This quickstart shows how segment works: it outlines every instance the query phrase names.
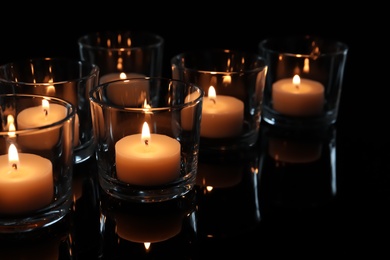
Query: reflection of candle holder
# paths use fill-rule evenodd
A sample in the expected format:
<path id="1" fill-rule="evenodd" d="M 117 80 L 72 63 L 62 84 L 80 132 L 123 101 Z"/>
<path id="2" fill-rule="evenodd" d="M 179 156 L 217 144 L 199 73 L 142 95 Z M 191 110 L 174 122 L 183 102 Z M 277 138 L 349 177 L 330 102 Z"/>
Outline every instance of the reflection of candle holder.
<path id="1" fill-rule="evenodd" d="M 207 157 L 200 160 L 197 178 L 200 177 L 197 184 L 198 234 L 200 240 L 206 244 L 222 238 L 227 238 L 253 231 L 260 221 L 260 214 L 258 196 L 258 157 L 257 152 L 252 150 L 244 152 L 238 157 L 211 158 Z M 230 169 L 225 172 L 229 167 Z"/>
<path id="2" fill-rule="evenodd" d="M 260 114 L 263 95 L 263 91 L 267 69 L 264 61 L 260 55 L 253 53 L 247 53 L 228 50 L 209 50 L 207 51 L 201 51 L 182 53 L 175 56 L 171 59 L 172 71 L 173 78 L 188 81 L 198 85 L 204 90 L 205 96 L 203 104 L 202 113 L 200 148 L 202 153 L 209 152 L 216 153 L 234 151 L 250 148 L 255 145 L 258 135 L 260 119 Z"/>
<path id="3" fill-rule="evenodd" d="M 73 104 L 77 109 L 77 114 L 75 118 L 74 140 L 74 159 L 75 163 L 79 163 L 87 159 L 93 154 L 94 150 L 92 123 L 88 94 L 91 88 L 97 85 L 98 82 L 99 68 L 95 65 L 91 63 L 59 58 L 37 58 L 14 62 L 0 66 L 0 83 L 3 85 L 2 90 L 8 89 L 15 93 L 41 95 L 60 98 Z M 35 138 L 37 143 L 42 141 L 40 137 Z"/>
<path id="4" fill-rule="evenodd" d="M 70 242 L 72 243 L 73 255 L 77 256 L 81 259 L 98 259 L 99 236 L 100 214 L 99 210 L 98 187 L 96 176 L 96 162 L 94 158 L 91 158 L 86 161 L 75 165 L 74 169 L 72 185 L 73 190 L 72 225 L 70 236 Z"/>
<path id="5" fill-rule="evenodd" d="M 99 183 L 103 191 L 117 198 L 141 202 L 153 202 L 169 200 L 185 194 L 194 188 L 197 168 L 201 112 L 203 97 L 203 91 L 196 86 L 186 82 L 160 78 L 150 78 L 134 78 L 122 81 L 123 84 L 118 84 L 119 81 L 113 81 L 97 86 L 91 94 L 92 113 L 97 146 L 97 156 Z M 126 85 L 127 81 L 137 85 L 149 85 L 149 89 L 159 88 L 164 94 L 149 91 L 145 102 L 149 106 L 133 106 L 129 104 L 118 105 L 112 101 L 107 93 L 113 88 L 122 90 L 122 95 L 126 96 L 129 89 Z M 134 89 L 131 90 L 134 95 Z"/>
<path id="6" fill-rule="evenodd" d="M 336 130 L 332 127 L 325 131 L 314 133 L 310 136 L 299 136 L 279 130 L 277 127 L 264 124 L 262 128 L 262 135 L 260 175 L 260 199 L 264 208 L 276 208 L 280 209 L 285 208 L 311 208 L 326 204 L 336 196 L 337 189 L 336 174 Z M 286 147 L 295 149 L 287 150 Z M 285 144 L 293 144 L 292 146 Z"/>
<path id="7" fill-rule="evenodd" d="M 335 123 L 337 118 L 345 64 L 348 50 L 348 46 L 341 42 L 310 36 L 292 37 L 271 38 L 263 40 L 259 45 L 259 50 L 261 55 L 266 58 L 268 66 L 266 85 L 264 91 L 262 118 L 267 123 L 279 126 L 299 128 L 322 128 Z"/>
<path id="8" fill-rule="evenodd" d="M 307 163 L 318 160 L 321 156 L 322 145 L 320 141 L 306 140 L 283 139 L 281 138 L 270 137 L 268 140 L 268 153 L 275 161 L 279 161 L 289 163 Z"/>
<path id="9" fill-rule="evenodd" d="M 72 104 L 57 98 L 35 95 L 13 94 L 1 95 L 1 105 L 0 114 L 3 115 L 3 107 L 13 107 L 15 112 L 14 127 L 4 130 L 0 131 L 0 139 L 5 140 L 0 148 L 0 233 L 18 236 L 49 227 L 64 218 L 70 211 L 72 200 L 71 187 L 73 168 L 73 131 L 76 109 Z M 44 120 L 37 122 L 35 126 L 20 130 L 18 126 L 19 115 L 26 111 L 31 112 L 30 108 L 40 107 L 43 100 L 49 101 L 49 105 L 55 105 L 62 108 L 63 112 L 62 116 L 48 123 Z M 50 141 L 52 145 L 46 146 L 42 139 L 42 147 L 38 147 L 39 143 L 32 147 L 27 140 L 34 142 L 37 135 L 44 137 L 54 137 L 48 133 L 57 132 L 56 138 Z M 41 113 L 47 117 L 46 111 L 39 109 L 32 113 Z M 31 114 L 31 121 L 35 120 L 35 115 Z"/>
<path id="10" fill-rule="evenodd" d="M 191 258 L 195 248 L 196 234 L 195 199 L 194 192 L 190 192 L 186 196 L 179 198 L 159 203 L 135 203 L 119 201 L 114 198 L 103 194 L 101 202 L 101 225 L 102 249 L 101 256 L 111 258 L 131 256 L 133 258 L 154 257 L 170 259 L 176 259 Z"/>

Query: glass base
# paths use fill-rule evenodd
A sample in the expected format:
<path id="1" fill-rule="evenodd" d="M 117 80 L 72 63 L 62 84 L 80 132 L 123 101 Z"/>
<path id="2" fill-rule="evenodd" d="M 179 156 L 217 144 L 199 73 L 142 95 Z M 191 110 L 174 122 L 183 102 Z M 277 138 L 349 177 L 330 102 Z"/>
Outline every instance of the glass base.
<path id="1" fill-rule="evenodd" d="M 336 123 L 337 116 L 336 112 L 332 111 L 316 116 L 304 117 L 290 116 L 279 113 L 271 108 L 264 105 L 262 113 L 262 120 L 271 125 L 278 126 L 278 127 L 294 129 L 299 130 L 310 130 L 317 129 L 326 128 Z"/>
<path id="2" fill-rule="evenodd" d="M 99 174 L 99 181 L 100 187 L 103 191 L 105 193 L 119 200 L 131 202 L 150 203 L 167 201 L 178 198 L 185 195 L 189 192 L 193 190 L 195 183 L 195 175 L 193 174 L 189 178 L 182 177 L 180 180 L 169 183 L 165 185 L 153 186 L 146 186 L 132 185 L 107 176 L 102 176 L 102 174 Z"/>
<path id="3" fill-rule="evenodd" d="M 33 214 L 26 216 L 14 216 L 16 217 L 8 216 L 10 217 L 2 216 L 0 218 L 0 235 L 10 237 L 21 237 L 28 236 L 28 233 L 44 232 L 45 228 L 50 227 L 57 223 L 61 222 L 71 211 L 72 202 L 71 197 L 63 203 L 50 210 L 42 212 L 37 212 Z"/>

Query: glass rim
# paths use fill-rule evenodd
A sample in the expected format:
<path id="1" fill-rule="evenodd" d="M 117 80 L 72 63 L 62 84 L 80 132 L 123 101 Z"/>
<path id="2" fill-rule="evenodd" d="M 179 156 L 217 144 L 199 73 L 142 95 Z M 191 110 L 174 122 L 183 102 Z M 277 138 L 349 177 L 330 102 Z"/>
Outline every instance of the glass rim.
<path id="1" fill-rule="evenodd" d="M 25 98 L 37 98 L 42 100 L 46 99 L 47 100 L 52 101 L 51 104 L 56 104 L 64 106 L 65 109 L 66 107 L 66 112 L 67 112 L 65 117 L 59 120 L 49 124 L 33 127 L 28 128 L 21 130 L 15 129 L 17 130 L 13 131 L 16 135 L 21 134 L 25 134 L 32 133 L 50 128 L 57 127 L 61 126 L 63 124 L 67 121 L 71 119 L 76 117 L 76 106 L 69 102 L 65 100 L 59 98 L 48 96 L 32 94 L 0 94 L 0 99 L 9 97 L 10 98 L 18 98 L 16 97 Z M 9 135 L 10 131 L 0 131 L 0 136 Z M 31 107 L 26 107 L 29 108 Z"/>
<path id="2" fill-rule="evenodd" d="M 178 69 L 182 70 L 191 71 L 195 71 L 201 74 L 229 75 L 235 75 L 244 73 L 248 74 L 256 72 L 261 71 L 267 68 L 266 60 L 259 54 L 255 52 L 251 52 L 238 50 L 228 49 L 208 49 L 204 50 L 196 50 L 188 51 L 177 54 L 172 57 L 170 61 L 172 67 L 176 65 Z M 189 56 L 199 58 L 203 56 L 208 58 L 212 58 L 217 55 L 235 55 L 239 57 L 246 59 L 244 60 L 250 59 L 249 63 L 259 62 L 261 66 L 245 69 L 234 70 L 226 71 L 218 70 L 204 69 L 197 67 L 195 68 L 185 65 L 185 59 Z"/>
<path id="3" fill-rule="evenodd" d="M 258 47 L 261 50 L 266 51 L 273 54 L 278 54 L 286 56 L 298 57 L 309 58 L 314 56 L 317 57 L 329 56 L 346 55 L 349 49 L 348 45 L 341 41 L 329 38 L 319 36 L 311 35 L 305 35 L 301 36 L 277 36 L 263 39 L 259 42 Z M 301 43 L 305 44 L 313 42 L 317 42 L 319 47 L 326 45 L 326 49 L 322 48 L 321 49 L 320 53 L 315 53 L 303 52 L 287 51 L 285 47 L 280 46 L 276 47 L 275 45 L 285 45 L 289 43 L 291 47 L 291 43 Z"/>
<path id="4" fill-rule="evenodd" d="M 50 64 L 50 63 L 59 62 L 58 66 L 63 67 L 62 63 L 63 64 L 71 65 L 78 68 L 80 72 L 80 66 L 85 67 L 89 72 L 85 74 L 78 78 L 73 78 L 65 80 L 60 81 L 46 82 L 35 82 L 17 81 L 13 80 L 5 79 L 0 76 L 0 83 L 18 84 L 22 85 L 31 86 L 35 86 L 39 85 L 44 86 L 52 86 L 65 84 L 69 82 L 87 81 L 92 78 L 100 76 L 99 75 L 100 68 L 95 64 L 85 61 L 75 59 L 59 57 L 43 57 L 39 58 L 35 58 L 25 59 L 14 61 L 0 65 L 0 70 L 6 70 L 6 68 L 19 67 L 26 65 L 26 69 L 30 63 L 34 63 L 33 64 L 42 62 Z"/>
<path id="5" fill-rule="evenodd" d="M 146 31 L 125 30 L 121 30 L 111 31 L 108 30 L 104 31 L 98 31 L 86 34 L 79 37 L 77 41 L 79 47 L 81 47 L 93 50 L 107 50 L 119 52 L 122 51 L 131 51 L 156 48 L 161 47 L 165 42 L 164 38 L 160 35 L 152 32 Z M 92 43 L 87 42 L 92 39 L 97 39 L 102 36 L 111 39 L 118 38 L 118 35 L 127 35 L 135 37 L 140 37 L 140 36 L 144 37 L 146 36 L 149 43 L 144 45 L 125 46 L 117 47 L 111 46 L 113 47 L 106 46 L 101 44 L 96 41 Z"/>
<path id="6" fill-rule="evenodd" d="M 205 94 L 204 90 L 195 84 L 176 79 L 167 78 L 163 77 L 133 77 L 135 78 L 122 79 L 114 80 L 102 83 L 99 84 L 90 90 L 89 94 L 89 98 L 90 102 L 97 104 L 102 107 L 109 107 L 113 109 L 121 110 L 129 112 L 136 112 L 136 113 L 148 111 L 153 112 L 161 112 L 170 110 L 175 109 L 181 109 L 187 107 L 193 106 L 198 103 L 202 101 Z M 176 82 L 182 84 L 186 86 L 191 86 L 200 95 L 193 99 L 189 99 L 178 105 L 163 106 L 146 108 L 140 107 L 122 106 L 113 104 L 109 104 L 95 97 L 95 93 L 97 93 L 102 90 L 106 90 L 110 84 L 121 82 L 125 82 L 136 81 L 138 80 L 148 81 L 152 80 L 165 81 L 169 83 Z"/>

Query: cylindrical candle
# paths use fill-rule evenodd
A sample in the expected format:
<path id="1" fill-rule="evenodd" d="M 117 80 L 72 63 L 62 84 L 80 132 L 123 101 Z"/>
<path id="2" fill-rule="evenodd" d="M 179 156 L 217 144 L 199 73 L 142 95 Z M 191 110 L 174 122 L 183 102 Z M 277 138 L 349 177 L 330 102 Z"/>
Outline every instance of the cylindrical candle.
<path id="1" fill-rule="evenodd" d="M 26 129 L 39 127 L 40 126 L 49 125 L 59 121 L 63 119 L 67 116 L 67 112 L 66 108 L 60 105 L 56 104 L 50 104 L 50 107 L 47 113 L 44 111 L 43 106 L 30 107 L 21 111 L 17 116 L 17 130 L 21 130 Z M 18 136 L 18 142 L 22 145 L 34 149 L 50 149 L 55 146 L 58 142 L 59 136 L 59 127 L 54 127 L 51 129 L 46 129 L 41 131 L 37 131 L 37 133 L 25 136 Z M 78 137 L 75 138 L 78 140 Z"/>
<path id="2" fill-rule="evenodd" d="M 149 93 L 149 85 L 147 81 L 143 80 L 141 81 L 123 81 L 117 82 L 113 84 L 107 90 L 107 96 L 109 97 L 110 101 L 117 105 L 128 106 L 138 106 L 144 103 L 145 100 L 147 100 Z M 100 84 L 121 79 L 125 79 L 144 78 L 146 75 L 135 73 L 126 73 L 122 72 L 120 73 L 112 73 L 104 75 L 100 78 Z"/>
<path id="3" fill-rule="evenodd" d="M 160 185 L 168 183 L 178 178 L 180 173 L 181 149 L 180 143 L 177 140 L 165 135 L 157 134 L 150 134 L 150 137 L 145 140 L 144 133 L 126 136 L 118 141 L 115 145 L 116 163 L 116 170 L 118 179 L 129 184 L 150 186 L 153 185 Z"/>
<path id="4" fill-rule="evenodd" d="M 208 97 L 205 97 L 203 103 L 201 125 L 201 131 L 200 133 L 201 137 L 212 138 L 225 138 L 232 137 L 240 135 L 243 126 L 244 116 L 244 103 L 240 100 L 236 98 L 231 96 L 217 95 L 212 85 L 209 90 Z"/>
<path id="5" fill-rule="evenodd" d="M 49 204 L 53 198 L 54 189 L 52 167 L 52 163 L 47 159 L 37 155 L 24 153 L 19 153 L 19 162 L 12 166 L 9 162 L 8 155 L 0 155 L 0 212 L 10 214 L 16 214 L 23 213 L 39 209 Z"/>
<path id="6" fill-rule="evenodd" d="M 278 112 L 286 115 L 295 116 L 310 116 L 319 114 L 323 111 L 324 99 L 324 86 L 320 82 L 308 79 L 301 79 L 296 75 L 293 79 L 289 78 L 276 81 L 272 87 L 272 91 L 273 109 Z"/>

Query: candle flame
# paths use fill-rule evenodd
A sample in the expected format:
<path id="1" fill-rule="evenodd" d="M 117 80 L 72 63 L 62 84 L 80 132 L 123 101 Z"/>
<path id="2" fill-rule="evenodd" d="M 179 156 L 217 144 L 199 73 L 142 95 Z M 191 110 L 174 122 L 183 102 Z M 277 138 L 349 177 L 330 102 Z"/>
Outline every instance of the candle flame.
<path id="1" fill-rule="evenodd" d="M 146 99 L 144 100 L 143 109 L 145 113 L 152 113 L 151 110 L 151 106 L 148 104 Z"/>
<path id="2" fill-rule="evenodd" d="M 49 106 L 49 101 L 45 99 L 42 100 L 42 105 L 43 111 L 46 117 L 49 113 L 50 105 Z"/>
<path id="3" fill-rule="evenodd" d="M 9 130 L 8 134 L 10 137 L 14 137 L 16 136 L 15 134 L 16 128 L 13 122 L 12 121 L 9 125 L 8 132 Z"/>
<path id="4" fill-rule="evenodd" d="M 229 75 L 225 75 L 224 77 L 223 75 L 223 80 L 222 80 L 224 84 L 230 84 L 231 82 L 231 76 Z"/>
<path id="5" fill-rule="evenodd" d="M 144 245 L 145 249 L 148 251 L 150 248 L 151 243 L 149 242 L 145 242 Z"/>
<path id="6" fill-rule="evenodd" d="M 150 137 L 151 139 L 149 127 L 147 123 L 148 122 L 144 122 L 142 129 L 141 140 L 142 138 L 142 141 L 146 144 L 144 145 L 149 145 Z"/>
<path id="7" fill-rule="evenodd" d="M 19 158 L 17 150 L 15 145 L 13 144 L 12 143 L 9 147 L 8 152 L 8 158 L 9 164 L 10 164 L 12 168 L 17 169 L 17 166 L 19 162 Z"/>
<path id="8" fill-rule="evenodd" d="M 295 75 L 293 78 L 293 80 L 292 80 L 294 85 L 298 88 L 299 88 L 300 82 L 301 81 L 299 75 Z"/>
<path id="9" fill-rule="evenodd" d="M 310 69 L 309 60 L 310 59 L 306 58 L 305 57 L 304 62 L 303 72 L 308 73 L 309 73 Z"/>
<path id="10" fill-rule="evenodd" d="M 127 79 L 127 77 L 126 73 L 122 72 L 121 72 L 119 76 L 121 80 L 122 79 Z"/>
<path id="11" fill-rule="evenodd" d="M 14 123 L 14 119 L 13 115 L 8 115 L 7 118 L 7 124 L 9 125 Z"/>
<path id="12" fill-rule="evenodd" d="M 216 101 L 216 96 L 217 98 L 216 93 L 216 91 L 214 87 L 213 86 L 210 86 L 209 90 L 208 88 L 208 95 L 209 99 L 213 101 L 215 105 Z"/>

